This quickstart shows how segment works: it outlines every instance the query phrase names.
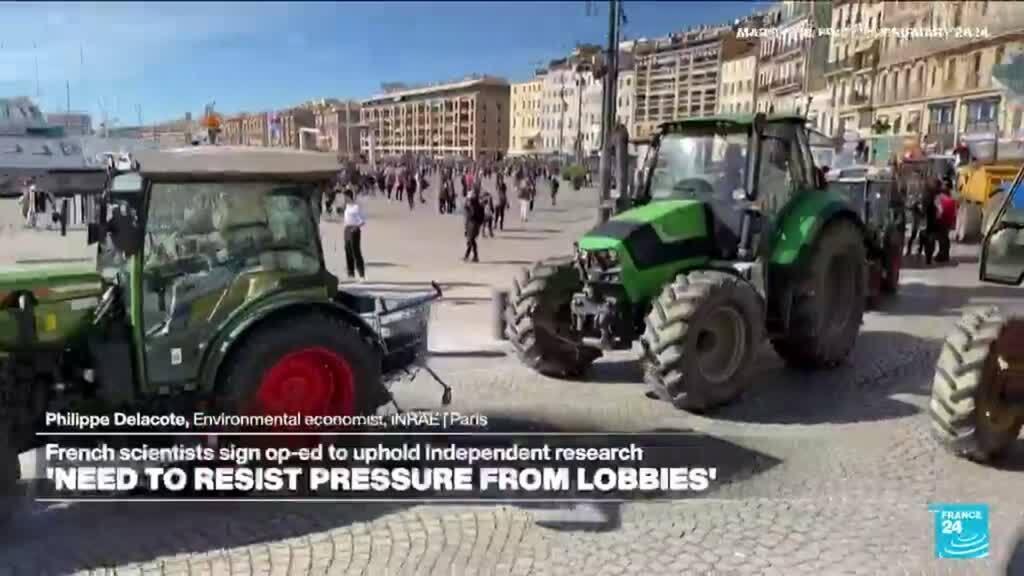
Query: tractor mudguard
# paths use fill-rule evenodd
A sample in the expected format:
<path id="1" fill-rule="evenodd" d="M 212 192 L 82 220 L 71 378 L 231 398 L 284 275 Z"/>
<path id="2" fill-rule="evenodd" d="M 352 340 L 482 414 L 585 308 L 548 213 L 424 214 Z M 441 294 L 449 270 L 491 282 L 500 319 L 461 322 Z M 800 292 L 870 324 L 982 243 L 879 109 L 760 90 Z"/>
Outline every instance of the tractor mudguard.
<path id="1" fill-rule="evenodd" d="M 864 226 L 854 209 L 840 196 L 834 192 L 810 191 L 799 195 L 780 216 L 778 225 L 774 232 L 769 263 L 774 266 L 799 267 L 808 259 L 822 232 L 828 224 L 839 218 L 846 218 L 853 222 L 863 231 Z"/>
<path id="2" fill-rule="evenodd" d="M 215 389 L 220 369 L 226 359 L 237 346 L 243 343 L 245 337 L 267 321 L 285 315 L 296 315 L 304 311 L 315 310 L 340 318 L 345 322 L 355 326 L 383 353 L 383 344 L 379 336 L 359 314 L 331 300 L 324 299 L 311 302 L 306 295 L 289 295 L 271 299 L 260 304 L 257 309 L 247 311 L 220 331 L 207 350 L 200 369 L 199 380 L 199 391 L 207 393 Z"/>

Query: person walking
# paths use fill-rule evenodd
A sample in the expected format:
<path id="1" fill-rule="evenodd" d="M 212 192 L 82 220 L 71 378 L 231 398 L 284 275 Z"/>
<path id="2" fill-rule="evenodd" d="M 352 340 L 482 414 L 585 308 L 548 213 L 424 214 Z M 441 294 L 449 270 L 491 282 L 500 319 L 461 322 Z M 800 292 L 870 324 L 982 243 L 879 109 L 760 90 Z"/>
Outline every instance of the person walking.
<path id="1" fill-rule="evenodd" d="M 520 220 L 523 222 L 527 222 L 529 218 L 530 200 L 530 191 L 527 182 L 522 182 L 517 186 L 520 212 Z"/>
<path id="2" fill-rule="evenodd" d="M 365 280 L 365 265 L 361 247 L 361 231 L 366 221 L 360 205 L 356 201 L 354 193 L 351 188 L 344 190 L 345 207 L 344 212 L 344 247 L 346 259 L 347 273 L 350 279 L 354 278 L 357 272 L 361 282 Z"/>
<path id="3" fill-rule="evenodd" d="M 495 205 L 495 210 L 494 214 L 495 222 L 499 230 L 503 230 L 505 213 L 508 207 L 507 185 L 505 180 L 500 171 L 496 176 L 497 180 L 496 184 L 497 190 L 497 201 Z"/>
<path id="4" fill-rule="evenodd" d="M 527 177 L 527 182 L 529 194 L 529 212 L 533 213 L 537 192 L 536 177 L 534 173 L 532 173 Z"/>
<path id="5" fill-rule="evenodd" d="M 924 228 L 921 241 L 923 246 L 926 265 L 931 265 L 935 255 L 936 241 L 939 234 L 938 187 L 936 182 L 930 182 L 922 203 L 922 208 L 924 219 Z"/>
<path id="6" fill-rule="evenodd" d="M 956 213 L 957 209 L 955 200 L 951 196 L 947 187 L 943 183 L 937 198 L 937 209 L 938 215 L 935 236 L 935 240 L 938 245 L 938 250 L 936 258 L 936 263 L 947 263 L 950 259 L 950 232 L 956 227 Z"/>
<path id="7" fill-rule="evenodd" d="M 478 253 L 477 239 L 480 233 L 483 217 L 483 210 L 475 190 L 470 190 L 467 196 L 463 212 L 465 229 L 466 244 L 466 248 L 463 260 L 468 261 L 472 255 L 472 262 L 479 262 Z"/>
<path id="8" fill-rule="evenodd" d="M 553 207 L 557 205 L 557 196 L 559 189 L 560 184 L 558 179 L 555 175 L 550 175 L 549 177 L 551 196 L 551 202 Z"/>
<path id="9" fill-rule="evenodd" d="M 410 170 L 407 174 L 405 189 L 407 203 L 410 211 L 413 211 L 415 207 L 416 196 L 418 180 L 417 176 L 414 170 Z"/>
<path id="10" fill-rule="evenodd" d="M 490 193 L 485 191 L 482 195 L 483 221 L 483 236 L 488 237 L 494 238 L 494 214 L 495 214 L 493 197 Z"/>

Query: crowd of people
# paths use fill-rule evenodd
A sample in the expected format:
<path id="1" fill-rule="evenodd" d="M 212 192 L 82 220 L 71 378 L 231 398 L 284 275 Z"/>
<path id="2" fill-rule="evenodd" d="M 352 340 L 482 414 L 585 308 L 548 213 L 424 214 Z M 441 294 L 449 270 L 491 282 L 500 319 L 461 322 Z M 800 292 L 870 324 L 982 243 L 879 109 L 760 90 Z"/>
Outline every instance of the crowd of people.
<path id="1" fill-rule="evenodd" d="M 535 207 L 539 181 L 546 184 L 552 207 L 557 205 L 560 173 L 557 166 L 531 159 L 514 159 L 502 161 L 460 162 L 407 157 L 383 162 L 371 169 L 350 165 L 343 169 L 334 188 L 325 195 L 323 213 L 329 215 L 339 213 L 343 214 L 345 249 L 348 277 L 365 279 L 365 266 L 362 254 L 362 230 L 367 220 L 357 200 L 361 197 L 377 196 L 391 202 L 406 203 L 411 212 L 428 203 L 427 193 L 433 180 L 439 180 L 439 188 L 433 196 L 438 214 L 461 215 L 465 242 L 464 261 L 479 262 L 479 238 L 495 238 L 495 231 L 505 230 L 506 215 L 514 199 L 518 202 L 520 222 L 528 222 Z M 343 198 L 343 207 L 335 207 L 340 194 Z"/>
<path id="2" fill-rule="evenodd" d="M 952 196 L 952 183 L 943 178 L 932 178 L 919 185 L 912 182 L 906 186 L 906 198 L 907 222 L 909 226 L 905 251 L 907 257 L 915 253 L 923 257 L 927 265 L 950 262 L 950 234 L 956 226 L 957 203 Z"/>

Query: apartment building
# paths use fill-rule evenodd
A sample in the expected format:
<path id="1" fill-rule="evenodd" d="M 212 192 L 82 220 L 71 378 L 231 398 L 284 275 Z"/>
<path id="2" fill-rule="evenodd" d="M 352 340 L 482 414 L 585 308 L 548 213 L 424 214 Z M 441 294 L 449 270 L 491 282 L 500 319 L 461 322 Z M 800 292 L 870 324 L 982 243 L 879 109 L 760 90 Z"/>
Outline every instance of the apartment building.
<path id="1" fill-rule="evenodd" d="M 636 75 L 631 65 L 630 67 L 619 71 L 617 92 L 616 99 L 616 121 L 626 127 L 631 137 L 635 134 L 634 118 L 635 92 L 635 81 Z"/>
<path id="2" fill-rule="evenodd" d="M 877 76 L 880 43 L 877 34 L 882 25 L 883 15 L 887 2 L 876 0 L 836 0 L 833 4 L 831 19 L 831 29 L 850 32 L 833 35 L 830 39 L 825 74 L 827 97 L 831 103 L 831 109 L 826 114 L 823 124 L 826 132 L 840 135 L 851 131 L 865 137 L 870 134 L 874 116 L 874 88 Z"/>
<path id="3" fill-rule="evenodd" d="M 723 62 L 721 69 L 717 112 L 723 114 L 752 113 L 756 110 L 758 56 L 752 45 L 746 52 L 741 52 L 730 59 Z"/>
<path id="4" fill-rule="evenodd" d="M 594 141 L 592 126 L 595 120 L 599 123 L 602 94 L 601 82 L 594 73 L 601 59 L 601 47 L 594 45 L 580 45 L 567 57 L 551 61 L 541 75 L 541 149 L 546 153 L 567 155 L 586 154 L 587 143 Z M 596 99 L 597 114 L 594 113 Z"/>
<path id="5" fill-rule="evenodd" d="M 270 146 L 270 125 L 271 113 L 256 113 L 243 116 L 241 124 L 241 144 L 248 146 Z"/>
<path id="6" fill-rule="evenodd" d="M 366 127 L 361 136 L 363 150 L 370 150 L 371 132 L 374 143 L 374 152 L 381 155 L 430 154 L 442 156 L 455 155 L 471 158 L 492 158 L 506 154 L 509 144 L 509 127 L 510 85 L 506 80 L 487 76 L 475 76 L 457 82 L 397 91 L 377 96 L 362 102 L 361 121 Z"/>
<path id="7" fill-rule="evenodd" d="M 304 136 L 308 130 L 313 130 L 315 126 L 315 116 L 313 111 L 306 107 L 301 106 L 276 112 L 270 117 L 270 145 L 276 147 L 297 148 L 315 147 L 316 143 L 312 142 L 313 146 L 303 146 L 304 142 L 308 142 L 308 137 Z"/>
<path id="8" fill-rule="evenodd" d="M 641 138 L 649 137 L 660 123 L 689 117 L 714 114 L 718 106 L 718 94 L 721 63 L 750 46 L 750 40 L 737 39 L 730 26 L 702 27 L 652 40 L 637 40 L 634 48 L 635 68 L 635 99 L 634 114 L 635 136 Z"/>
<path id="9" fill-rule="evenodd" d="M 218 139 L 219 142 L 226 145 L 242 145 L 244 141 L 244 123 L 247 118 L 247 114 L 238 114 L 238 115 L 227 117 L 222 121 L 221 132 Z"/>
<path id="10" fill-rule="evenodd" d="M 352 159 L 359 158 L 361 151 L 361 133 L 360 114 L 361 106 L 359 102 L 351 101 L 331 101 L 317 106 L 313 109 L 314 117 L 314 125 L 319 134 L 318 149 L 325 151 L 332 151 L 345 158 Z"/>
<path id="11" fill-rule="evenodd" d="M 510 88 L 509 154 L 520 154 L 532 152 L 538 150 L 540 146 L 541 96 L 543 81 L 537 77 L 528 81 L 520 83 L 513 83 Z"/>
<path id="12" fill-rule="evenodd" d="M 766 25 L 778 31 L 774 36 L 761 39 L 759 49 L 757 109 L 762 112 L 803 114 L 807 115 L 810 125 L 822 129 L 825 119 L 812 115 L 823 107 L 813 105 L 814 98 L 823 94 L 827 86 L 824 75 L 830 43 L 830 37 L 816 33 L 818 28 L 830 25 L 832 4 L 825 2 L 804 2 L 796 0 L 785 0 L 765 17 Z"/>
<path id="13" fill-rule="evenodd" d="M 927 149 L 949 150 L 961 136 L 972 134 L 997 134 L 1005 138 L 1017 134 L 1021 127 L 1021 107 L 1007 101 L 999 86 L 992 79 L 993 65 L 1006 62 L 1024 48 L 1024 2 L 971 1 L 967 2 L 910 2 L 886 3 L 883 15 L 883 25 L 887 27 L 986 28 L 988 33 L 983 37 L 949 35 L 941 38 L 901 38 L 889 36 L 882 39 L 878 71 L 873 93 L 876 125 L 893 133 L 922 136 Z"/>

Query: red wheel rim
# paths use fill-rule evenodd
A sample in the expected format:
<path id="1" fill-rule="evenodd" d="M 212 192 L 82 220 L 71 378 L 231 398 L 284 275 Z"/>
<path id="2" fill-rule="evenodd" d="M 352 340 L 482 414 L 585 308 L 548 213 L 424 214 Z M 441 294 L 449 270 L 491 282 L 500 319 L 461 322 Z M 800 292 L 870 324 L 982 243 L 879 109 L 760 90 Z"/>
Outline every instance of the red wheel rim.
<path id="1" fill-rule="evenodd" d="M 353 374 L 349 362 L 337 353 L 322 347 L 312 347 L 293 352 L 283 357 L 264 374 L 248 413 L 266 415 L 300 414 L 304 417 L 333 415 L 352 416 L 355 411 L 355 391 Z"/>

